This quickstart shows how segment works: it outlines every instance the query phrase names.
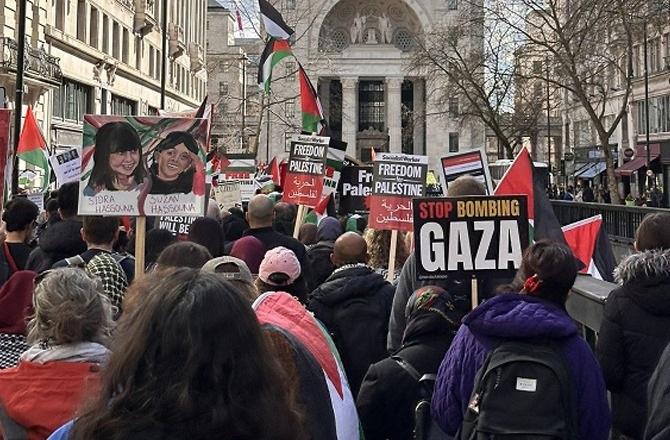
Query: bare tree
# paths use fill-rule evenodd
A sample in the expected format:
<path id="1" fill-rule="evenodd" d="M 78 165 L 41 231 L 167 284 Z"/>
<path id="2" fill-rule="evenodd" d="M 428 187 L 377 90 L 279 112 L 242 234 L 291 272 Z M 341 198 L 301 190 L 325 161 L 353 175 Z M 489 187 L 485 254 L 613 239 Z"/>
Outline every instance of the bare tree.
<path id="1" fill-rule="evenodd" d="M 517 87 L 519 64 L 514 62 L 514 55 L 518 45 L 514 34 L 508 25 L 487 19 L 484 6 L 475 1 L 466 4 L 460 15 L 447 24 L 437 27 L 431 32 L 416 38 L 418 48 L 414 53 L 412 61 L 413 67 L 432 83 L 432 97 L 441 109 L 440 113 L 447 114 L 464 122 L 468 120 L 480 120 L 494 133 L 504 149 L 508 158 L 512 157 L 521 144 L 521 140 L 532 132 L 542 112 L 543 97 L 535 93 L 528 93 Z"/>
<path id="2" fill-rule="evenodd" d="M 614 170 L 614 158 L 609 147 L 610 138 L 626 113 L 632 88 L 633 77 L 632 72 L 633 47 L 647 21 L 643 18 L 652 16 L 649 0 L 518 0 L 508 1 L 497 1 L 483 3 L 484 13 L 493 20 L 505 25 L 536 52 L 549 61 L 551 75 L 547 80 L 565 92 L 565 98 L 579 103 L 595 131 L 606 162 L 609 192 L 613 202 L 620 203 Z M 542 77 L 531 73 L 528 78 Z"/>

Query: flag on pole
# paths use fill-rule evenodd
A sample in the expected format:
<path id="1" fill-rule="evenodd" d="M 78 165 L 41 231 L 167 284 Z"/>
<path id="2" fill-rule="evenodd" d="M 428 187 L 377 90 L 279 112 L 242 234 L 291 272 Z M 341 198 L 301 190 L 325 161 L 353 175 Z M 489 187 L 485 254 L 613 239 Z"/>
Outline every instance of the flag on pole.
<path id="1" fill-rule="evenodd" d="M 271 176 L 273 182 L 281 186 L 281 177 L 279 165 L 279 162 L 276 156 L 271 161 L 266 172 L 267 174 Z"/>
<path id="2" fill-rule="evenodd" d="M 326 217 L 328 206 L 332 197 L 332 193 L 323 197 L 317 204 L 314 209 L 309 212 L 306 216 L 304 222 L 313 224 L 318 225 L 322 218 Z"/>
<path id="3" fill-rule="evenodd" d="M 598 279 L 613 282 L 613 272 L 616 266 L 616 262 L 610 242 L 603 226 L 603 220 L 601 215 L 597 215 L 565 226 L 562 228 L 567 244 L 572 250 L 575 256 L 584 266 L 579 272 L 589 274 Z"/>
<path id="4" fill-rule="evenodd" d="M 236 18 L 238 26 L 238 30 L 240 31 L 244 31 L 243 23 L 241 14 L 239 8 L 236 7 Z"/>
<path id="5" fill-rule="evenodd" d="M 258 83 L 259 87 L 267 93 L 269 93 L 271 86 L 273 67 L 286 57 L 292 55 L 290 47 L 287 41 L 281 40 L 270 39 L 266 45 L 259 61 Z"/>
<path id="6" fill-rule="evenodd" d="M 50 171 L 47 152 L 47 143 L 35 119 L 31 106 L 29 106 L 25 118 L 23 127 L 20 136 L 17 152 L 17 156 L 24 161 L 44 170 L 44 184 L 42 189 L 46 190 L 49 183 Z"/>
<path id="7" fill-rule="evenodd" d="M 527 149 L 523 147 L 500 181 L 494 192 L 495 195 L 528 195 L 528 213 L 532 240 L 548 239 L 565 244 L 565 239 L 559 223 L 544 189 L 539 175 L 535 173 L 534 166 Z"/>
<path id="8" fill-rule="evenodd" d="M 281 14 L 266 0 L 259 0 L 260 11 L 262 20 L 267 34 L 273 38 L 277 39 L 286 40 L 295 32 L 291 27 L 286 24 Z"/>
<path id="9" fill-rule="evenodd" d="M 320 134 L 325 126 L 323 122 L 325 119 L 323 115 L 323 110 L 316 90 L 307 75 L 302 65 L 298 62 L 298 72 L 300 84 L 300 93 L 303 131 L 307 132 Z"/>

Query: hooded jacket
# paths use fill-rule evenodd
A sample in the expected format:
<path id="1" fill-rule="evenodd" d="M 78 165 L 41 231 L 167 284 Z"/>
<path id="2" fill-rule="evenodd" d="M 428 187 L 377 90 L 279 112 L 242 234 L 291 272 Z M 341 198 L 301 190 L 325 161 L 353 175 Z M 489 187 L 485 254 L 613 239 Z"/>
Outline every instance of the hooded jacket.
<path id="1" fill-rule="evenodd" d="M 664 440 L 670 438 L 670 345 L 665 350 L 659 361 L 658 365 L 649 382 L 648 389 L 648 416 L 644 440 Z"/>
<path id="2" fill-rule="evenodd" d="M 646 416 L 646 393 L 649 380 L 658 363 L 661 354 L 670 341 L 670 251 L 651 250 L 633 254 L 620 263 L 615 272 L 615 279 L 621 285 L 611 292 L 607 300 L 597 346 L 597 354 L 602 367 L 607 387 L 612 393 L 613 426 L 623 434 L 636 438 L 642 438 Z"/>
<path id="3" fill-rule="evenodd" d="M 405 440 L 411 438 L 415 423 L 414 417 L 416 404 L 421 396 L 419 383 L 392 358 L 388 357 L 370 366 L 364 379 L 357 400 L 357 405 L 366 440 Z M 437 373 L 438 368 L 458 328 L 459 318 L 453 309 L 442 307 L 436 311 L 423 309 L 412 313 L 408 318 L 408 324 L 403 338 L 402 347 L 392 355 L 409 363 L 420 375 Z"/>
<path id="4" fill-rule="evenodd" d="M 524 340 L 540 338 L 556 341 L 561 347 L 576 391 L 579 440 L 605 440 L 609 438 L 610 416 L 604 381 L 598 363 L 586 342 L 579 337 L 576 326 L 566 311 L 541 299 L 521 294 L 502 294 L 488 300 L 467 315 L 439 369 L 431 406 L 432 416 L 441 428 L 449 435 L 455 435 L 460 428 L 474 387 L 475 378 L 489 352 L 501 340 Z"/>
<path id="5" fill-rule="evenodd" d="M 72 257 L 86 251 L 88 247 L 81 237 L 82 222 L 77 219 L 67 219 L 53 224 L 43 232 L 39 240 L 39 246 L 31 252 L 26 265 L 26 269 L 34 271 L 38 273 L 50 269 L 52 265 L 61 260 Z"/>
<path id="6" fill-rule="evenodd" d="M 367 266 L 361 264 L 357 265 L 344 266 L 337 270 L 318 288 L 312 292 L 308 307 L 325 326 L 331 334 L 341 356 L 343 365 L 348 377 L 354 398 L 358 393 L 362 380 L 370 365 L 386 357 L 385 341 L 388 328 L 388 322 L 394 290 L 393 286 Z"/>

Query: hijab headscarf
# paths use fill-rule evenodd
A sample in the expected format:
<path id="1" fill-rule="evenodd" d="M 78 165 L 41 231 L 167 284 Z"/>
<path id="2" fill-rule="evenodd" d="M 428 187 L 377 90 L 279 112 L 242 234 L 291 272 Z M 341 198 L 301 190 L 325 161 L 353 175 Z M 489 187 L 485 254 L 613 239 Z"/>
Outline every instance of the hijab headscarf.
<path id="1" fill-rule="evenodd" d="M 457 309 L 450 294 L 441 287 L 433 286 L 426 286 L 416 290 L 408 302 L 405 313 L 407 324 L 403 338 L 403 344 L 409 341 L 423 336 L 451 334 L 453 336 L 458 329 L 462 315 Z"/>

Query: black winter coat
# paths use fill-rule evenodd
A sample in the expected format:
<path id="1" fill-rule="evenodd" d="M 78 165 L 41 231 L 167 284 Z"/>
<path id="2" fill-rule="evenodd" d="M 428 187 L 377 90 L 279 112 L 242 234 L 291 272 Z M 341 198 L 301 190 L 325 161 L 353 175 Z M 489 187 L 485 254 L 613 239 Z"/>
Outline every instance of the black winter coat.
<path id="1" fill-rule="evenodd" d="M 649 382 L 648 389 L 648 419 L 644 439 L 647 440 L 667 440 L 670 436 L 670 346 L 668 346 L 663 353 L 658 365 Z"/>
<path id="2" fill-rule="evenodd" d="M 67 219 L 50 225 L 39 238 L 38 247 L 31 252 L 25 268 L 39 273 L 51 268 L 53 264 L 63 259 L 72 257 L 84 252 L 87 250 L 87 246 L 81 237 L 82 222 L 77 219 Z"/>
<path id="3" fill-rule="evenodd" d="M 312 291 L 319 287 L 324 282 L 325 282 L 335 269 L 334 265 L 331 261 L 330 257 L 334 249 L 334 241 L 320 241 L 307 249 L 307 257 L 312 271 L 312 275 L 310 278 L 309 289 Z"/>
<path id="4" fill-rule="evenodd" d="M 387 354 L 385 346 L 389 318 L 394 292 L 393 286 L 367 266 L 357 265 L 337 270 L 318 288 L 311 293 L 308 308 L 325 326 L 332 336 L 340 355 L 354 398 L 357 394 L 364 376 L 371 364 L 384 358 Z"/>
<path id="5" fill-rule="evenodd" d="M 606 305 L 597 346 L 597 355 L 603 370 L 608 389 L 612 392 L 613 427 L 623 434 L 637 439 L 642 438 L 646 416 L 647 385 L 663 351 L 670 341 L 670 251 L 645 251 L 630 256 L 621 263 L 615 271 L 615 277 L 622 285 L 610 293 Z"/>
<path id="6" fill-rule="evenodd" d="M 366 440 L 406 440 L 412 438 L 415 408 L 420 396 L 419 383 L 394 360 L 389 357 L 370 366 L 361 386 L 357 401 L 357 407 Z M 436 374 L 442 360 L 452 341 L 455 329 L 449 330 L 444 325 L 445 330 L 431 330 L 413 335 L 406 335 L 401 348 L 394 354 L 410 364 L 421 374 Z"/>

